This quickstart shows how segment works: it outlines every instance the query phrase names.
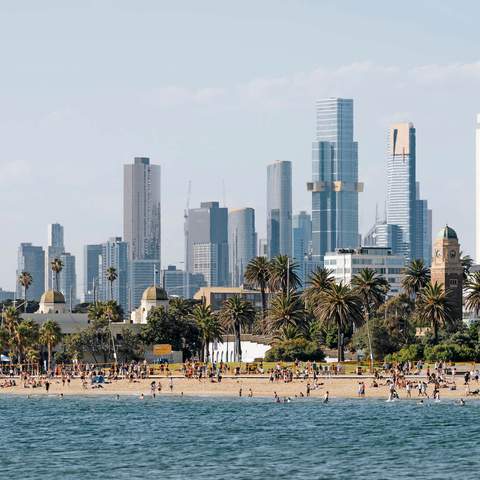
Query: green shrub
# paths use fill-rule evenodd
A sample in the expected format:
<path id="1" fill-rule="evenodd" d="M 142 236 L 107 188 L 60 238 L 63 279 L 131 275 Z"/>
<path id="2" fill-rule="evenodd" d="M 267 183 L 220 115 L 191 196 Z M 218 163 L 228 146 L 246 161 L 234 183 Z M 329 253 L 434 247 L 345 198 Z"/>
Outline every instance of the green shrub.
<path id="1" fill-rule="evenodd" d="M 425 347 L 425 360 L 430 362 L 441 361 L 470 361 L 475 359 L 476 355 L 475 350 L 465 345 L 461 345 L 450 343 L 442 343 L 437 345 Z"/>
<path id="2" fill-rule="evenodd" d="M 293 361 L 297 360 L 305 361 L 309 360 L 324 361 L 325 355 L 319 346 L 317 342 L 305 340 L 306 339 L 292 339 L 280 342 L 274 345 L 271 349 L 266 352 L 265 361 Z"/>
<path id="3" fill-rule="evenodd" d="M 410 361 L 414 362 L 423 358 L 424 350 L 423 345 L 419 344 L 413 344 L 399 350 L 399 351 L 386 356 L 385 361 L 389 362 L 393 362 L 402 363 Z"/>

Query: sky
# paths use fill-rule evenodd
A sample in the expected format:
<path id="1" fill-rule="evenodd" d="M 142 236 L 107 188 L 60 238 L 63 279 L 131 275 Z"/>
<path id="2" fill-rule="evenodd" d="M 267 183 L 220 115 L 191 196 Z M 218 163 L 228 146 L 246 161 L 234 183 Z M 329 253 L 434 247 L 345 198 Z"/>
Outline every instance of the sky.
<path id="1" fill-rule="evenodd" d="M 192 182 L 190 207 L 198 206 L 201 201 L 217 200 L 231 208 L 255 207 L 259 238 L 265 236 L 266 166 L 276 160 L 290 160 L 293 164 L 293 210 L 311 210 L 311 198 L 305 187 L 311 176 L 311 144 L 315 137 L 315 99 L 334 96 L 354 99 L 355 137 L 359 145 L 359 180 L 366 184 L 360 199 L 360 233 L 365 233 L 374 222 L 376 206 L 383 212 L 386 192 L 386 134 L 390 122 L 413 121 L 417 132 L 417 178 L 433 212 L 434 232 L 447 223 L 457 230 L 464 253 L 474 254 L 474 136 L 476 113 L 480 111 L 480 55 L 478 49 L 479 1 L 405 0 L 400 4 L 377 0 L 363 1 L 295 0 L 189 1 L 135 0 L 29 1 L 3 0 L 0 4 L 0 225 L 0 288 L 14 289 L 18 244 L 28 242 L 46 246 L 48 223 L 64 224 L 66 249 L 77 256 L 78 289 L 82 292 L 82 246 L 122 235 L 122 165 L 144 155 L 162 167 L 162 265 L 183 262 L 183 212 L 187 203 L 188 181 Z"/>

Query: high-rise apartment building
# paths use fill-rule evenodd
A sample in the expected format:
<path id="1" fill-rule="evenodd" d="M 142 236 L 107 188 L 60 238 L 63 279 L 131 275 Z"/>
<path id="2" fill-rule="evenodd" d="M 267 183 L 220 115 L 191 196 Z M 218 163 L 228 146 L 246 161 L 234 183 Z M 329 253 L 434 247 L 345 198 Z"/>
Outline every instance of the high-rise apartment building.
<path id="1" fill-rule="evenodd" d="M 397 226 L 399 230 L 399 244 L 397 252 L 403 255 L 407 260 L 422 259 L 428 266 L 431 262 L 432 232 L 431 220 L 432 214 L 428 207 L 428 201 L 420 199 L 420 189 L 419 184 L 416 180 L 416 132 L 412 123 L 397 123 L 390 128 L 388 137 L 387 172 L 387 224 Z"/>
<path id="2" fill-rule="evenodd" d="M 84 245 L 83 266 L 83 301 L 86 302 L 91 303 L 98 299 L 99 299 L 100 271 L 99 269 L 101 260 L 102 250 L 102 245 L 98 244 Z"/>
<path id="3" fill-rule="evenodd" d="M 161 173 L 160 166 L 150 164 L 150 159 L 145 157 L 135 157 L 134 164 L 124 165 L 124 240 L 129 246 L 129 259 L 134 260 L 142 260 L 147 259 L 160 261 L 161 255 L 161 220 L 160 197 L 160 177 Z"/>
<path id="4" fill-rule="evenodd" d="M 311 216 L 306 211 L 302 211 L 293 215 L 292 223 L 293 231 L 293 258 L 298 267 L 297 273 L 301 282 L 302 286 L 305 286 L 309 276 L 311 267 L 311 259 L 312 227 Z"/>
<path id="5" fill-rule="evenodd" d="M 28 290 L 28 299 L 39 301 L 41 296 L 45 291 L 45 252 L 43 248 L 39 246 L 35 246 L 30 243 L 21 243 L 18 250 L 16 279 L 16 292 L 17 298 L 23 298 L 23 287 L 19 284 L 18 279 L 19 275 L 24 271 L 29 272 L 32 277 L 32 283 Z"/>
<path id="6" fill-rule="evenodd" d="M 102 253 L 100 257 L 99 270 L 99 300 L 105 301 L 114 300 L 121 306 L 125 313 L 128 313 L 128 246 L 127 242 L 122 241 L 122 237 L 112 237 L 106 242 L 102 244 Z M 115 268 L 117 276 L 116 280 L 110 283 L 107 277 L 107 271 L 109 267 Z"/>
<path id="7" fill-rule="evenodd" d="M 385 220 L 381 221 L 377 219 L 376 223 L 369 231 L 363 240 L 362 246 L 369 247 L 375 247 L 389 248 L 394 256 L 401 253 L 401 239 L 402 237 L 400 229 L 398 225 L 394 225 L 388 224 Z"/>
<path id="8" fill-rule="evenodd" d="M 415 259 L 417 254 L 415 250 L 416 244 L 416 132 L 412 123 L 396 123 L 389 130 L 387 152 L 387 223 L 398 225 L 401 233 L 400 253 L 404 255 L 407 260 Z"/>
<path id="9" fill-rule="evenodd" d="M 131 311 L 139 307 L 143 294 L 147 288 L 153 285 L 160 285 L 161 281 L 160 274 L 160 262 L 156 260 L 151 260 L 146 259 L 142 260 L 131 260 L 129 264 L 129 285 L 128 289 L 129 295 L 129 310 Z"/>
<path id="10" fill-rule="evenodd" d="M 55 288 L 55 284 L 54 275 L 51 269 L 51 263 L 54 259 L 59 258 L 65 252 L 64 241 L 64 227 L 58 223 L 48 224 L 48 242 L 45 259 L 45 285 L 47 290 Z"/>
<path id="11" fill-rule="evenodd" d="M 68 253 L 63 253 L 58 257 L 64 266 L 59 274 L 59 290 L 64 295 L 66 307 L 69 310 L 73 309 L 77 303 L 76 274 L 76 265 L 75 256 Z"/>
<path id="12" fill-rule="evenodd" d="M 228 209 L 219 206 L 219 202 L 202 202 L 200 208 L 190 209 L 185 220 L 185 262 L 187 273 L 201 275 L 205 286 L 228 286 Z M 186 290 L 189 291 L 188 284 Z"/>
<path id="13" fill-rule="evenodd" d="M 164 290 L 167 292 L 168 296 L 178 297 L 193 298 L 195 294 L 201 287 L 204 284 L 202 275 L 196 274 L 188 274 L 188 281 L 187 278 L 187 273 L 183 270 L 179 269 L 175 266 L 169 265 L 168 268 L 161 271 L 161 284 Z M 188 284 L 188 292 L 186 287 Z"/>
<path id="14" fill-rule="evenodd" d="M 260 256 L 264 257 L 268 257 L 268 244 L 267 239 L 263 238 L 262 238 L 258 240 L 258 246 L 257 255 Z"/>
<path id="15" fill-rule="evenodd" d="M 292 255 L 292 165 L 290 161 L 277 161 L 267 167 L 267 236 L 269 259 L 279 255 Z"/>
<path id="16" fill-rule="evenodd" d="M 234 209 L 229 211 L 228 222 L 228 243 L 229 259 L 230 285 L 236 287 L 242 285 L 244 281 L 244 274 L 246 267 L 250 260 L 256 256 L 256 250 L 257 236 L 255 230 L 255 212 L 253 208 L 243 208 L 241 209 Z"/>
<path id="17" fill-rule="evenodd" d="M 358 182 L 358 146 L 354 139 L 353 100 L 340 98 L 327 98 L 316 102 L 317 139 L 313 142 L 312 163 L 312 182 L 307 183 L 307 189 L 312 192 L 312 259 L 315 264 L 322 265 L 325 253 L 340 248 L 356 248 L 359 244 L 358 215 L 358 193 L 363 191 L 363 184 Z"/>

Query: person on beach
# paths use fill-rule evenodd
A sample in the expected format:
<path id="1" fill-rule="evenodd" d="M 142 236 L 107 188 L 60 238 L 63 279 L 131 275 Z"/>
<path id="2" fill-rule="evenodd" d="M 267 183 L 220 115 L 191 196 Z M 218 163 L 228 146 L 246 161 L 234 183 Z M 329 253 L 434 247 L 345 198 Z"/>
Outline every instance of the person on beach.
<path id="1" fill-rule="evenodd" d="M 242 388 L 240 388 L 239 391 L 239 397 L 242 397 Z"/>
<path id="2" fill-rule="evenodd" d="M 155 398 L 156 398 L 156 382 L 154 381 L 152 381 L 150 386 L 151 392 L 152 397 Z"/>
<path id="3" fill-rule="evenodd" d="M 249 390 L 248 397 L 251 398 L 253 397 L 253 392 L 251 388 Z"/>
<path id="4" fill-rule="evenodd" d="M 361 397 L 365 397 L 365 383 L 363 382 L 359 382 L 358 391 L 358 396 Z"/>
<path id="5" fill-rule="evenodd" d="M 310 397 L 310 392 L 311 390 L 310 385 L 311 384 L 307 383 L 306 388 L 306 396 L 309 397 Z"/>
<path id="6" fill-rule="evenodd" d="M 170 386 L 170 391 L 173 392 L 173 378 L 174 377 L 170 376 L 170 383 L 169 388 Z"/>
<path id="7" fill-rule="evenodd" d="M 48 393 L 50 386 L 50 382 L 47 380 L 46 379 L 45 386 L 46 392 Z"/>
<path id="8" fill-rule="evenodd" d="M 406 390 L 407 398 L 411 398 L 411 387 L 412 389 L 411 382 L 409 381 L 407 381 L 406 386 Z"/>
<path id="9" fill-rule="evenodd" d="M 144 395 L 143 392 L 140 396 L 140 400 L 144 400 Z"/>
<path id="10" fill-rule="evenodd" d="M 329 399 L 329 391 L 326 391 L 324 397 L 323 402 L 324 404 L 328 403 Z"/>

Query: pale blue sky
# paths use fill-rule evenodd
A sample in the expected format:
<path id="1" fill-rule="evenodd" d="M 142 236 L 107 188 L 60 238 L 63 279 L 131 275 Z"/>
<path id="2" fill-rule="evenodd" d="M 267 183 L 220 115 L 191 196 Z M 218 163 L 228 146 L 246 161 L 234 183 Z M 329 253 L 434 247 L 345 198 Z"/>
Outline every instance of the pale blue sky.
<path id="1" fill-rule="evenodd" d="M 305 1 L 198 1 L 4 1 L 0 3 L 1 88 L 0 93 L 0 218 L 3 232 L 0 238 L 0 287 L 14 288 L 17 246 L 23 241 L 46 245 L 46 224 L 57 221 L 65 225 L 66 248 L 77 255 L 77 269 L 81 274 L 82 246 L 122 234 L 122 165 L 136 156 L 148 156 L 163 167 L 163 264 L 183 261 L 183 218 L 188 180 L 192 179 L 192 207 L 202 200 L 223 200 L 222 182 L 225 181 L 227 207 L 253 206 L 256 210 L 259 235 L 265 235 L 265 165 L 277 159 L 293 161 L 295 210 L 310 209 L 310 198 L 305 189 L 311 170 L 311 142 L 314 138 L 314 100 L 324 96 L 354 97 L 356 138 L 359 143 L 360 178 L 366 183 L 360 202 L 360 225 L 363 234 L 374 220 L 376 202 L 383 208 L 385 193 L 385 133 L 391 121 L 411 120 L 417 128 L 417 176 L 434 212 L 434 229 L 448 221 L 458 232 L 465 251 L 473 253 L 474 231 L 474 139 L 475 113 L 480 112 L 479 3 L 475 1 Z"/>

